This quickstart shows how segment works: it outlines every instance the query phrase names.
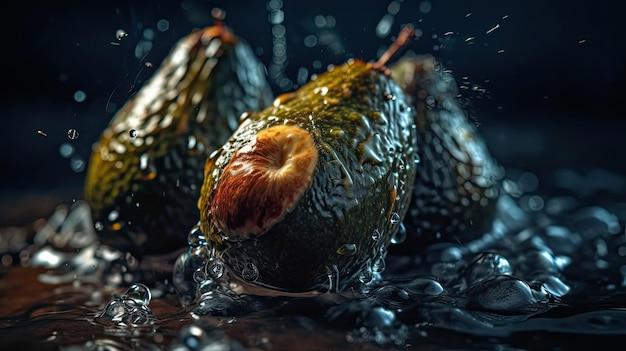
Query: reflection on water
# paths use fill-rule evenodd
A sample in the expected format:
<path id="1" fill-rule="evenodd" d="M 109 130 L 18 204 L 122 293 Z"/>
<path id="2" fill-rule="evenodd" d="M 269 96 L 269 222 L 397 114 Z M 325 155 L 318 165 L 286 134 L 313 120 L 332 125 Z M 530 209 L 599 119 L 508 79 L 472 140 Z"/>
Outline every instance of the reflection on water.
<path id="1" fill-rule="evenodd" d="M 47 219 L 37 221 L 29 228 L 3 228 L 1 237 L 3 278 L 0 282 L 1 336 L 22 347 L 101 350 L 156 349 L 181 350 L 219 349 L 286 349 L 292 343 L 318 349 L 384 348 L 419 349 L 437 345 L 453 348 L 483 348 L 490 344 L 525 348 L 540 345 L 559 345 L 561 335 L 571 335 L 574 342 L 584 336 L 618 337 L 626 330 L 624 257 L 626 253 L 625 221 L 626 209 L 618 202 L 601 206 L 588 202 L 571 190 L 570 178 L 559 176 L 555 188 L 563 190 L 557 195 L 545 196 L 536 192 L 538 180 L 531 173 L 509 171 L 491 230 L 479 238 L 463 244 L 441 243 L 428 246 L 414 256 L 388 255 L 381 282 L 347 294 L 327 293 L 314 297 L 257 297 L 233 294 L 232 290 L 219 288 L 217 278 L 228 275 L 228 270 L 212 261 L 197 260 L 203 276 L 192 278 L 195 290 L 178 298 L 171 283 L 178 278 L 173 265 L 180 252 L 148 257 L 140 262 L 130 255 L 99 244 L 84 202 L 62 205 Z M 184 308 L 180 301 L 189 303 L 198 297 L 198 301 Z M 582 183 L 576 192 L 588 192 Z M 182 257 L 194 259 L 187 251 Z"/>

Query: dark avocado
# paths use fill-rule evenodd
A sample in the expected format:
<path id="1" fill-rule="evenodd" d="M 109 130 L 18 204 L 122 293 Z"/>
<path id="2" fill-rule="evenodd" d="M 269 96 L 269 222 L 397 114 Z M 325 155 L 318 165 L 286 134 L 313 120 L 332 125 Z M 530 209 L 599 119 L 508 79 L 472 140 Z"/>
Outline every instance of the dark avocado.
<path id="1" fill-rule="evenodd" d="M 138 255 L 150 253 L 171 252 L 176 248 L 185 246 L 189 229 L 198 222 L 199 213 L 196 205 L 202 183 L 204 163 L 208 155 L 227 140 L 239 123 L 240 115 L 249 110 L 258 110 L 269 105 L 273 98 L 265 76 L 265 70 L 248 45 L 220 23 L 191 33 L 176 44 L 154 75 L 116 114 L 95 145 L 89 163 L 85 186 L 85 198 L 91 207 L 93 217 L 103 242 Z"/>
<path id="2" fill-rule="evenodd" d="M 414 181 L 417 138 L 413 112 L 400 87 L 386 74 L 380 65 L 354 60 L 322 74 L 295 92 L 278 97 L 272 106 L 245 119 L 225 145 L 208 160 L 199 204 L 202 230 L 217 256 L 240 278 L 271 289 L 292 292 L 331 289 L 341 290 L 355 283 L 357 276 L 369 273 L 379 260 L 383 260 L 390 241 L 398 229 L 407 209 Z"/>
<path id="3" fill-rule="evenodd" d="M 448 72 L 431 56 L 407 56 L 389 67 L 394 78 L 406 92 L 417 113 L 416 121 L 418 133 L 418 153 L 420 160 L 417 170 L 411 203 L 404 223 L 407 230 L 407 241 L 398 247 L 393 252 L 412 253 L 428 244 L 441 241 L 464 242 L 476 237 L 490 221 L 499 192 L 499 185 L 503 175 L 503 169 L 491 155 L 476 125 L 471 121 L 458 96 L 459 91 L 453 76 Z"/>

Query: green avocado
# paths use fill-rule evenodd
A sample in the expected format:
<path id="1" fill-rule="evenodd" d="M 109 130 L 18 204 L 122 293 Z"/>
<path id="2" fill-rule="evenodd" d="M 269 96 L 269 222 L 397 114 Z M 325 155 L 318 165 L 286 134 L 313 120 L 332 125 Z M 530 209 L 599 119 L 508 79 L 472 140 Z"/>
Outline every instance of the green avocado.
<path id="1" fill-rule="evenodd" d="M 441 66 L 433 57 L 428 55 L 412 56 L 407 55 L 389 67 L 393 77 L 407 94 L 416 111 L 417 137 L 418 153 L 420 161 L 416 176 L 410 208 L 404 222 L 407 232 L 407 241 L 397 248 L 394 252 L 413 253 L 428 244 L 441 241 L 466 242 L 485 230 L 493 215 L 495 204 L 499 194 L 499 187 L 503 174 L 503 169 L 490 153 L 481 134 L 462 106 L 457 85 L 452 75 Z"/>
<path id="2" fill-rule="evenodd" d="M 138 255 L 166 252 L 185 245 L 189 229 L 197 223 L 199 215 L 196 205 L 202 183 L 204 163 L 209 154 L 224 143 L 239 124 L 240 115 L 249 110 L 258 110 L 269 105 L 273 98 L 263 67 L 247 43 L 237 37 L 221 23 L 194 32 L 178 41 L 150 80 L 117 112 L 93 149 L 88 168 L 84 190 L 85 198 L 91 208 L 94 221 L 103 242 Z"/>
<path id="3" fill-rule="evenodd" d="M 226 144 L 207 160 L 204 183 L 199 201 L 201 229 L 216 255 L 238 277 L 258 285 L 281 291 L 296 292 L 331 289 L 342 290 L 376 270 L 384 258 L 390 241 L 398 230 L 408 207 L 416 169 L 417 135 L 413 111 L 402 90 L 381 68 L 355 59 L 318 76 L 295 92 L 278 97 L 273 105 L 245 119 Z M 289 139 L 288 145 L 302 145 L 299 152 L 308 152 L 299 166 L 293 166 L 293 183 L 275 163 L 288 163 L 293 151 L 274 157 L 271 150 L 289 148 L 277 142 Z M 268 177 L 263 174 L 264 168 L 273 169 Z M 308 159 L 312 165 L 309 179 L 307 164 Z"/>

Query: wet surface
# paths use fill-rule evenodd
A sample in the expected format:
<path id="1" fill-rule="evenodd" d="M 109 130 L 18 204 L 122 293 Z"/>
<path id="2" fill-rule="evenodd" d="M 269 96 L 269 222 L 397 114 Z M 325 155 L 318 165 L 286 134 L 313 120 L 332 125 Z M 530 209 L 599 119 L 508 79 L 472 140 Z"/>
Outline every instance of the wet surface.
<path id="1" fill-rule="evenodd" d="M 626 328 L 626 295 L 623 262 L 626 254 L 624 193 L 613 193 L 614 200 L 601 207 L 582 194 L 586 188 L 577 188 L 579 194 L 564 190 L 573 183 L 560 182 L 560 195 L 544 196 L 523 189 L 536 187 L 538 179 L 531 173 L 510 171 L 504 187 L 510 190 L 498 203 L 499 211 L 491 232 L 466 244 L 436 244 L 411 257 L 388 255 L 382 281 L 354 295 L 327 293 L 317 297 L 262 297 L 229 295 L 214 288 L 200 287 L 199 302 L 183 307 L 171 284 L 174 273 L 174 262 L 181 250 L 168 255 L 149 257 L 142 262 L 99 244 L 83 225 L 86 204 L 61 205 L 53 215 L 38 221 L 30 228 L 2 229 L 3 246 L 10 240 L 14 246 L 5 250 L 0 288 L 0 311 L 3 337 L 18 349 L 27 346 L 33 349 L 161 349 L 173 350 L 182 345 L 217 345 L 226 349 L 372 349 L 480 349 L 498 346 L 525 349 L 568 347 L 622 339 Z M 625 178 L 606 172 L 600 176 L 625 182 Z M 563 179 L 568 171 L 560 171 L 556 179 Z"/>

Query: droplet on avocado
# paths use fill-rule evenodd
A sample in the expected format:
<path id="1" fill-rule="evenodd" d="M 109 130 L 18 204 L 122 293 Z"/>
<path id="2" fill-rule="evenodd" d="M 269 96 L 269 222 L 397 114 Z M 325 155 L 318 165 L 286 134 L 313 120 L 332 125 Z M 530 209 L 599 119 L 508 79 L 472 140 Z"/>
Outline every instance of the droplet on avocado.
<path id="1" fill-rule="evenodd" d="M 404 224 L 400 224 L 400 226 L 398 230 L 393 236 L 391 240 L 391 244 L 395 245 L 403 243 L 405 241 L 407 233 Z"/>
<path id="2" fill-rule="evenodd" d="M 372 238 L 374 241 L 378 241 L 382 237 L 382 233 L 377 229 L 374 229 L 373 233 L 372 234 Z"/>
<path id="3" fill-rule="evenodd" d="M 356 244 L 344 244 L 339 247 L 336 252 L 337 254 L 341 255 L 350 256 L 354 255 L 357 251 L 357 247 Z"/>
<path id="4" fill-rule="evenodd" d="M 392 224 L 394 225 L 399 223 L 401 219 L 399 214 L 397 212 L 393 212 L 390 219 L 391 223 Z"/>

